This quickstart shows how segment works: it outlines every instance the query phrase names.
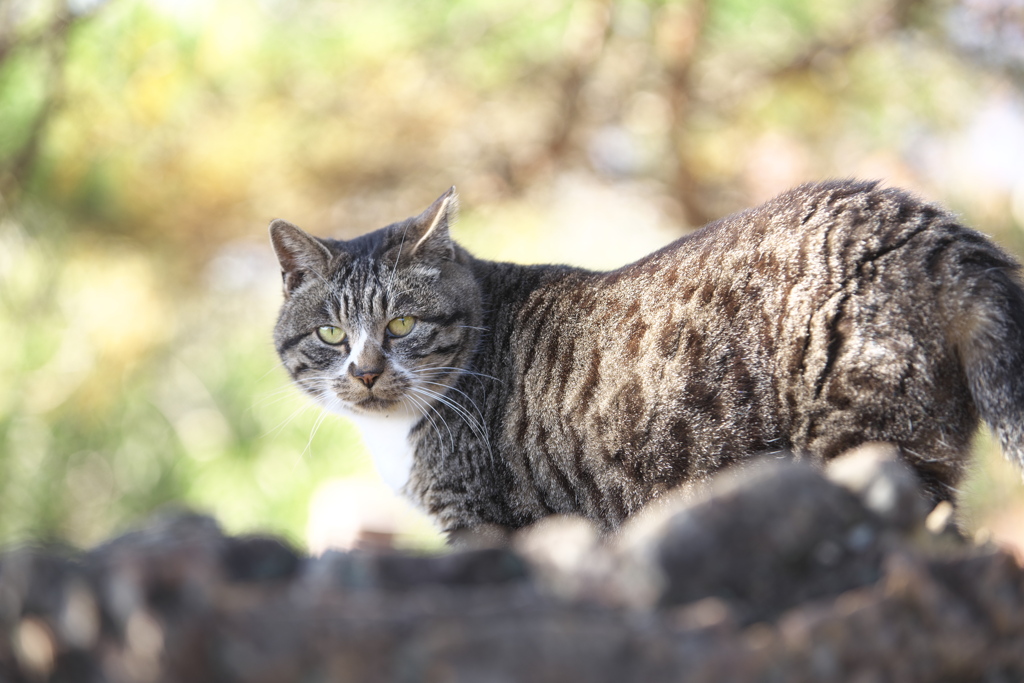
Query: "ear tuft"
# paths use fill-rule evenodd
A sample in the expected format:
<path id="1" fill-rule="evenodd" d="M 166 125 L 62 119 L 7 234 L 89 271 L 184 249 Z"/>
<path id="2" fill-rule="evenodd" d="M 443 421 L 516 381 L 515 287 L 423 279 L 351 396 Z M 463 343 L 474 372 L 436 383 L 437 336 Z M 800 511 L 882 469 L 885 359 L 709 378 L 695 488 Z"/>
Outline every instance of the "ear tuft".
<path id="1" fill-rule="evenodd" d="M 324 281 L 332 256 L 331 251 L 319 240 L 287 221 L 276 219 L 269 226 L 271 242 L 281 267 L 285 296 L 290 295 L 310 274 Z"/>
<path id="2" fill-rule="evenodd" d="M 435 258 L 452 258 L 454 254 L 454 244 L 451 239 L 449 229 L 456 219 L 458 211 L 458 197 L 456 189 L 453 185 L 421 214 L 413 219 L 408 229 L 407 238 L 414 244 L 409 255 L 416 258 L 431 256 Z"/>

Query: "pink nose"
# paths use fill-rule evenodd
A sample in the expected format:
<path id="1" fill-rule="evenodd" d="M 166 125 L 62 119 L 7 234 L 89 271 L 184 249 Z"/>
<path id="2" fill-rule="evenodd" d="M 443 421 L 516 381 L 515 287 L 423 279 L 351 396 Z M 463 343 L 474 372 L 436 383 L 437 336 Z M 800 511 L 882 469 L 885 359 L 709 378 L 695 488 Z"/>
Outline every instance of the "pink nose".
<path id="1" fill-rule="evenodd" d="M 382 370 L 377 369 L 371 370 L 363 370 L 354 366 L 350 366 L 350 372 L 352 376 L 361 381 L 370 389 L 373 385 L 382 373 Z"/>

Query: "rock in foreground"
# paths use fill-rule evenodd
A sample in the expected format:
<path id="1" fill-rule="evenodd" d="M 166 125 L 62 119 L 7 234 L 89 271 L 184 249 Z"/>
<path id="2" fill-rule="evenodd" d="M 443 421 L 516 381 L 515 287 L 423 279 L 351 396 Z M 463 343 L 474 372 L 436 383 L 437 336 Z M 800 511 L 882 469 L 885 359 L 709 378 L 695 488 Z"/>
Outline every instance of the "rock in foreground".
<path id="1" fill-rule="evenodd" d="M 806 464 L 771 461 L 725 476 L 686 501 L 667 502 L 611 539 L 601 539 L 581 520 L 552 519 L 513 538 L 511 547 L 468 550 L 430 557 L 388 552 L 331 553 L 305 558 L 274 537 L 226 537 L 212 519 L 193 515 L 174 515 L 87 552 L 16 548 L 0 554 L 0 681 L 140 681 L 250 683 L 297 681 L 609 681 L 1019 681 L 1024 680 L 1024 572 L 1012 557 L 995 549 L 970 546 L 951 532 L 929 532 L 909 474 L 881 450 L 845 456 L 824 474 Z"/>

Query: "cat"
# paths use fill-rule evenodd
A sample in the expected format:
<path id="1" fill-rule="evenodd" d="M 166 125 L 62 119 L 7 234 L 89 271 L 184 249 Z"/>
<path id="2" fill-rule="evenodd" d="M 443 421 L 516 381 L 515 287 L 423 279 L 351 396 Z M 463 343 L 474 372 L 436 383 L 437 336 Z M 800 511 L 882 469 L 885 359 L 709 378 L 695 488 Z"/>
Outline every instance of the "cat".
<path id="1" fill-rule="evenodd" d="M 452 536 L 477 528 L 517 529 L 552 514 L 578 514 L 611 532 L 650 501 L 681 484 L 703 481 L 725 467 L 763 453 L 789 453 L 823 462 L 866 442 L 894 443 L 934 502 L 952 499 L 967 466 L 970 444 L 981 417 L 991 425 L 1007 457 L 1024 465 L 1024 296 L 1015 259 L 935 205 L 874 182 L 836 181 L 800 186 L 758 207 L 718 220 L 633 263 L 607 273 L 560 265 L 520 265 L 476 259 L 449 236 L 458 205 L 454 187 L 421 214 L 348 241 L 315 238 L 284 220 L 274 220 L 269 233 L 282 270 L 284 301 L 274 334 L 277 351 L 295 383 L 328 410 L 347 415 L 359 426 L 384 480 L 415 502 Z"/>

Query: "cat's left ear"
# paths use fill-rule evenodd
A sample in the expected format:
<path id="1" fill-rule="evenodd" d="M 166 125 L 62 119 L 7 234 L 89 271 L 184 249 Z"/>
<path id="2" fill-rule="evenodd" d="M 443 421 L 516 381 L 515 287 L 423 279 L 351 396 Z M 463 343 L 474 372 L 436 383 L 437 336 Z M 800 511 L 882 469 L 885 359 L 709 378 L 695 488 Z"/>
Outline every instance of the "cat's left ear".
<path id="1" fill-rule="evenodd" d="M 276 219 L 270 224 L 269 229 L 272 245 L 280 263 L 285 295 L 289 295 L 311 274 L 324 281 L 332 256 L 331 251 L 319 240 L 287 221 Z"/>
<path id="2" fill-rule="evenodd" d="M 424 212 L 412 220 L 405 235 L 406 243 L 413 245 L 411 250 L 407 252 L 412 258 L 426 258 L 450 259 L 454 257 L 455 249 L 448 227 L 456 221 L 458 209 L 458 196 L 453 186 L 443 194 Z"/>

